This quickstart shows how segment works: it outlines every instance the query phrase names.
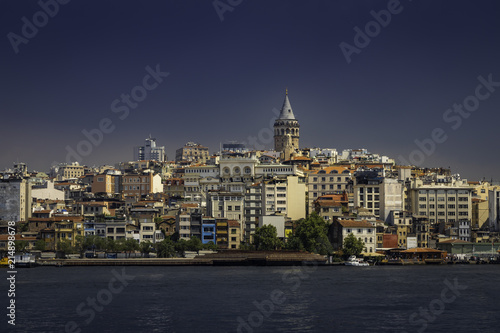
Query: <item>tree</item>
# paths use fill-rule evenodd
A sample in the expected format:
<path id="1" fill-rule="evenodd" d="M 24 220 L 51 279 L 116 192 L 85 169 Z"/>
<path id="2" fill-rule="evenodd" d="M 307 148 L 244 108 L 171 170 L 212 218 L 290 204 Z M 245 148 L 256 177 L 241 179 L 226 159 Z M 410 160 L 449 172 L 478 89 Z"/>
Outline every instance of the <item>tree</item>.
<path id="1" fill-rule="evenodd" d="M 104 243 L 104 248 L 106 252 L 116 252 L 116 251 L 118 247 L 114 239 L 111 238 L 107 238 Z"/>
<path id="2" fill-rule="evenodd" d="M 77 235 L 76 238 L 75 248 L 79 253 L 81 258 L 82 257 L 83 257 L 84 252 L 87 250 L 87 238 L 83 237 L 85 236 Z"/>
<path id="3" fill-rule="evenodd" d="M 307 251 L 325 255 L 329 254 L 333 252 L 333 248 L 328 238 L 328 224 L 314 211 L 309 217 L 300 221 L 295 231 L 295 233 L 290 240 L 292 242 L 291 246 L 294 246 L 297 250 L 303 249 Z M 295 237 L 298 239 L 293 239 Z"/>
<path id="4" fill-rule="evenodd" d="M 128 257 L 130 258 L 130 256 L 131 252 L 135 252 L 135 251 L 140 249 L 139 243 L 135 239 L 131 238 L 127 238 L 129 239 L 120 239 L 121 248 L 126 252 L 128 253 Z"/>
<path id="5" fill-rule="evenodd" d="M 217 250 L 217 246 L 213 241 L 209 241 L 209 242 L 205 244 L 204 243 L 202 248 L 208 250 L 216 251 Z"/>
<path id="6" fill-rule="evenodd" d="M 40 239 L 39 241 L 38 239 L 35 243 L 34 249 L 38 251 L 45 251 L 46 247 L 46 242 L 44 240 Z"/>
<path id="7" fill-rule="evenodd" d="M 141 253 L 142 253 L 143 257 L 149 255 L 149 253 L 153 251 L 153 244 L 149 241 L 145 241 L 139 244 Z"/>
<path id="8" fill-rule="evenodd" d="M 197 252 L 203 248 L 203 245 L 201 241 L 198 237 L 194 236 L 195 237 L 191 237 L 186 243 L 186 249 L 189 251 L 197 251 Z"/>
<path id="9" fill-rule="evenodd" d="M 187 250 L 188 245 L 186 240 L 185 239 L 181 239 L 176 242 L 174 240 L 174 247 L 176 252 L 182 253 Z"/>
<path id="10" fill-rule="evenodd" d="M 288 250 L 300 251 L 304 251 L 304 247 L 299 237 L 295 236 L 290 237 L 286 243 L 284 247 Z"/>
<path id="11" fill-rule="evenodd" d="M 73 252 L 73 248 L 70 241 L 66 239 L 61 239 L 57 244 L 57 250 L 61 252 L 65 255 L 70 253 Z"/>
<path id="12" fill-rule="evenodd" d="M 165 238 L 163 241 L 155 244 L 156 249 L 157 253 L 157 256 L 161 258 L 168 258 L 173 257 L 176 252 L 174 242 L 169 238 Z"/>
<path id="13" fill-rule="evenodd" d="M 277 236 L 277 230 L 275 226 L 271 225 L 265 225 L 261 227 L 257 227 L 254 236 L 254 244 L 256 250 L 275 250 L 282 247 L 284 245 L 281 241 Z"/>
<path id="14" fill-rule="evenodd" d="M 20 252 L 24 253 L 26 249 L 27 245 L 28 247 L 28 242 L 20 240 L 15 240 L 14 242 L 15 246 L 15 250 L 16 252 Z"/>
<path id="15" fill-rule="evenodd" d="M 343 242 L 343 246 L 342 250 L 345 256 L 349 256 L 353 255 L 355 256 L 359 256 L 363 250 L 365 246 L 364 242 L 360 239 L 355 237 L 351 232 L 344 240 Z"/>

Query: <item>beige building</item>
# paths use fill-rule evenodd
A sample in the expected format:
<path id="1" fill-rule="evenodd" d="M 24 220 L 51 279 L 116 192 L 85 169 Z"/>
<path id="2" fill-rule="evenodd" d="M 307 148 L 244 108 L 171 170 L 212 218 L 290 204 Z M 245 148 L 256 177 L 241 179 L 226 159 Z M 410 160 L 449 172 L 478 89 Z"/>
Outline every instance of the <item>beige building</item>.
<path id="1" fill-rule="evenodd" d="M 78 162 L 75 162 L 71 164 L 64 164 L 57 167 L 56 168 L 56 180 L 60 181 L 63 180 L 78 178 L 85 175 L 85 167 L 81 165 L 80 166 Z"/>
<path id="2" fill-rule="evenodd" d="M 262 182 L 262 215 L 271 215 L 275 213 L 280 213 L 292 220 L 298 220 L 306 217 L 306 186 L 304 177 L 294 176 L 289 176 L 285 177 L 277 177 L 271 180 Z"/>
<path id="3" fill-rule="evenodd" d="M 230 220 L 235 220 L 239 222 L 241 226 L 244 222 L 244 193 L 234 192 L 213 191 L 208 193 L 207 211 L 208 215 L 217 218 L 226 218 Z"/>
<path id="4" fill-rule="evenodd" d="M 375 252 L 376 248 L 376 229 L 374 225 L 367 221 L 343 220 L 334 221 L 333 228 L 333 245 L 334 249 L 338 250 L 342 248 L 344 239 L 350 234 L 353 234 L 356 238 L 361 239 L 364 243 L 365 247 L 363 252 L 371 253 Z"/>
<path id="5" fill-rule="evenodd" d="M 203 146 L 199 144 L 192 142 L 187 142 L 185 146 L 176 150 L 176 155 L 175 160 L 176 162 L 185 161 L 189 161 L 195 163 L 206 163 L 209 159 L 209 151 L 208 147 Z"/>
<path id="6" fill-rule="evenodd" d="M 163 186 L 161 176 L 157 174 L 155 175 L 150 172 L 143 172 L 145 173 L 130 174 L 126 174 L 122 176 L 122 193 L 124 197 L 139 197 L 150 194 L 155 193 L 163 193 Z"/>
<path id="7" fill-rule="evenodd" d="M 452 179 L 450 182 L 423 184 L 422 180 L 417 179 L 411 181 L 411 186 L 408 193 L 412 211 L 414 215 L 428 216 L 430 225 L 444 223 L 454 223 L 462 220 L 466 220 L 470 221 L 472 217 L 472 204 L 471 200 L 472 192 L 472 188 L 468 185 L 466 181 Z"/>
<path id="8" fill-rule="evenodd" d="M 307 178 L 309 212 L 314 209 L 313 202 L 320 197 L 329 194 L 337 194 L 342 193 L 345 191 L 350 192 L 353 190 L 349 186 L 353 172 L 353 170 L 343 166 L 333 166 L 310 172 Z"/>
<path id="9" fill-rule="evenodd" d="M 237 249 L 240 247 L 241 239 L 242 241 L 241 234 L 242 236 L 241 229 L 241 223 L 235 220 L 228 220 L 228 248 L 231 249 Z"/>
<path id="10" fill-rule="evenodd" d="M 321 217 L 328 223 L 332 223 L 332 221 L 344 215 L 344 212 L 348 213 L 348 196 L 346 192 L 340 194 L 330 194 L 322 196 L 318 198 L 313 202 L 315 212 Z"/>

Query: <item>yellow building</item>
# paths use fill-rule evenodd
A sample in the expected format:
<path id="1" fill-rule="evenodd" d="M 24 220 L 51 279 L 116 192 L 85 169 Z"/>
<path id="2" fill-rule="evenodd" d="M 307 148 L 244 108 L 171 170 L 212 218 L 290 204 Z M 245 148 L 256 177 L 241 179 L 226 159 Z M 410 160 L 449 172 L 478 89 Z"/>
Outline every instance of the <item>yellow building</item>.
<path id="1" fill-rule="evenodd" d="M 228 248 L 231 249 L 238 249 L 240 245 L 241 241 L 241 227 L 239 222 L 235 220 L 228 220 L 228 227 L 229 231 L 228 236 Z"/>
<path id="2" fill-rule="evenodd" d="M 84 236 L 84 228 L 82 219 L 64 220 L 55 222 L 55 227 L 54 229 L 55 233 L 55 237 L 56 247 L 59 242 L 63 240 L 67 240 L 70 242 L 71 246 L 75 246 L 76 242 L 76 236 Z"/>
<path id="3" fill-rule="evenodd" d="M 229 248 L 228 233 L 228 222 L 227 218 L 217 218 L 216 221 L 216 243 L 217 247 L 221 249 L 225 249 Z"/>

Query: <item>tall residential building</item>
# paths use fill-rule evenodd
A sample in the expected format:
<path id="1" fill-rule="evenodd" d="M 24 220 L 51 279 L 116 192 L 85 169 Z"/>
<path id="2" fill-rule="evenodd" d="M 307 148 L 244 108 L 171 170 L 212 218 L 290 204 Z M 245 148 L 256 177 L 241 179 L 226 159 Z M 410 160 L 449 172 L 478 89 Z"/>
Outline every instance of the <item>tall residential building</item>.
<path id="1" fill-rule="evenodd" d="M 282 159 L 287 160 L 291 157 L 295 150 L 299 149 L 299 121 L 295 118 L 288 96 L 288 92 L 286 92 L 285 99 L 279 115 L 274 124 L 274 147 L 276 151 L 281 153 Z"/>
<path id="2" fill-rule="evenodd" d="M 350 169 L 343 166 L 332 166 L 319 170 L 313 171 L 308 174 L 308 199 L 309 211 L 312 212 L 314 208 L 313 204 L 315 200 L 324 195 L 331 194 L 339 194 L 345 192 L 352 193 L 352 176 L 353 170 Z"/>
<path id="3" fill-rule="evenodd" d="M 414 215 L 418 215 L 427 216 L 431 225 L 438 224 L 448 224 L 458 226 L 458 222 L 462 220 L 469 221 L 469 226 L 472 218 L 472 205 L 471 201 L 472 189 L 465 180 L 450 179 L 450 181 L 437 183 L 433 182 L 425 184 L 419 179 L 411 181 L 411 186 L 409 190 L 409 198 L 411 205 L 411 210 Z"/>
<path id="4" fill-rule="evenodd" d="M 13 221 L 13 222 L 26 221 L 31 217 L 31 183 L 23 178 L 0 179 L 0 220 Z"/>
<path id="5" fill-rule="evenodd" d="M 394 224 L 391 220 L 391 211 L 399 211 L 403 210 L 403 184 L 399 180 L 392 178 L 386 178 L 384 169 L 357 170 L 354 179 L 354 206 L 367 208 L 373 214 L 378 218 L 390 224 Z"/>
<path id="6" fill-rule="evenodd" d="M 489 225 L 490 231 L 500 231 L 500 190 L 498 189 L 493 189 L 489 191 L 488 199 L 489 217 Z"/>
<path id="7" fill-rule="evenodd" d="M 150 160 L 162 162 L 166 161 L 165 147 L 163 146 L 160 147 L 156 146 L 156 139 L 150 137 L 145 140 L 145 146 L 140 146 L 134 147 L 134 161 Z"/>
<path id="8" fill-rule="evenodd" d="M 109 169 L 104 172 L 99 174 L 93 175 L 93 179 L 91 187 L 91 191 L 95 194 L 100 193 L 111 195 L 117 194 L 121 192 L 120 184 L 121 180 L 121 171 L 112 169 Z"/>
<path id="9" fill-rule="evenodd" d="M 187 142 L 185 146 L 176 150 L 176 154 L 175 161 L 177 162 L 184 161 L 188 161 L 196 163 L 206 163 L 209 159 L 209 152 L 208 147 L 203 146 L 199 144 L 192 142 Z"/>
<path id="10" fill-rule="evenodd" d="M 261 183 L 262 189 L 262 215 L 272 215 L 279 212 L 294 221 L 306 217 L 306 191 L 305 178 L 297 176 L 287 176 L 285 177 L 276 177 L 270 180 Z"/>

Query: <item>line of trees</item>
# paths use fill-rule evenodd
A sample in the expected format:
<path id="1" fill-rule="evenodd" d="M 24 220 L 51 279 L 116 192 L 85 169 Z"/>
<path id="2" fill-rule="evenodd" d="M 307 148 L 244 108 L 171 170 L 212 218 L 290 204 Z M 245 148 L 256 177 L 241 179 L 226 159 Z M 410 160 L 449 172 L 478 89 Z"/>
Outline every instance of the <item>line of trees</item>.
<path id="1" fill-rule="evenodd" d="M 217 250 L 217 246 L 212 242 L 204 245 L 199 238 L 193 236 L 190 240 L 180 239 L 177 232 L 173 236 L 168 236 L 162 241 L 157 243 L 153 243 L 149 241 L 139 243 L 134 239 L 124 239 L 115 240 L 94 235 L 85 237 L 81 236 L 76 237 L 75 247 L 69 240 L 64 239 L 59 241 L 56 246 L 56 250 L 66 254 L 78 253 L 81 257 L 88 251 L 113 253 L 120 252 L 125 252 L 130 257 L 132 253 L 139 252 L 144 256 L 156 251 L 158 257 L 167 258 L 174 257 L 186 251 Z M 28 251 L 28 242 L 18 240 L 15 241 L 16 251 L 19 253 Z M 46 251 L 46 242 L 43 240 L 37 240 L 33 249 L 37 251 Z"/>
<path id="2" fill-rule="evenodd" d="M 174 257 L 186 251 L 217 250 L 217 246 L 212 242 L 204 245 L 199 238 L 192 236 L 190 240 L 180 239 L 177 232 L 170 236 L 166 236 L 164 240 L 154 244 L 148 241 L 139 243 L 133 239 L 123 239 L 115 240 L 98 236 L 77 236 L 74 248 L 68 240 L 62 240 L 57 243 L 57 250 L 66 254 L 73 253 L 79 253 L 82 257 L 86 251 L 124 252 L 129 255 L 138 251 L 144 256 L 156 251 L 157 257 L 166 258 Z M 326 255 L 332 255 L 334 251 L 328 236 L 330 226 L 314 211 L 309 217 L 298 221 L 293 235 L 285 242 L 278 238 L 276 226 L 268 225 L 256 228 L 252 244 L 242 244 L 241 249 L 246 250 L 287 250 L 304 251 Z M 341 255 L 347 257 L 351 255 L 359 256 L 365 247 L 363 241 L 351 234 L 344 239 Z M 16 241 L 16 252 L 24 252 L 27 246 L 27 241 Z M 44 240 L 38 240 L 35 244 L 34 250 L 44 251 L 46 247 Z"/>
<path id="3" fill-rule="evenodd" d="M 300 251 L 305 251 L 325 255 L 330 255 L 334 254 L 333 247 L 328 237 L 330 225 L 325 222 L 315 211 L 310 216 L 297 222 L 297 226 L 293 235 L 284 243 L 277 236 L 277 228 L 271 225 L 265 225 L 256 229 L 254 236 L 253 242 L 250 246 L 246 246 L 245 249 L 262 250 L 278 250 L 282 249 Z M 344 241 L 342 250 L 340 254 L 344 256 L 354 255 L 358 256 L 363 251 L 364 245 L 361 239 L 357 238 L 351 233 Z"/>

